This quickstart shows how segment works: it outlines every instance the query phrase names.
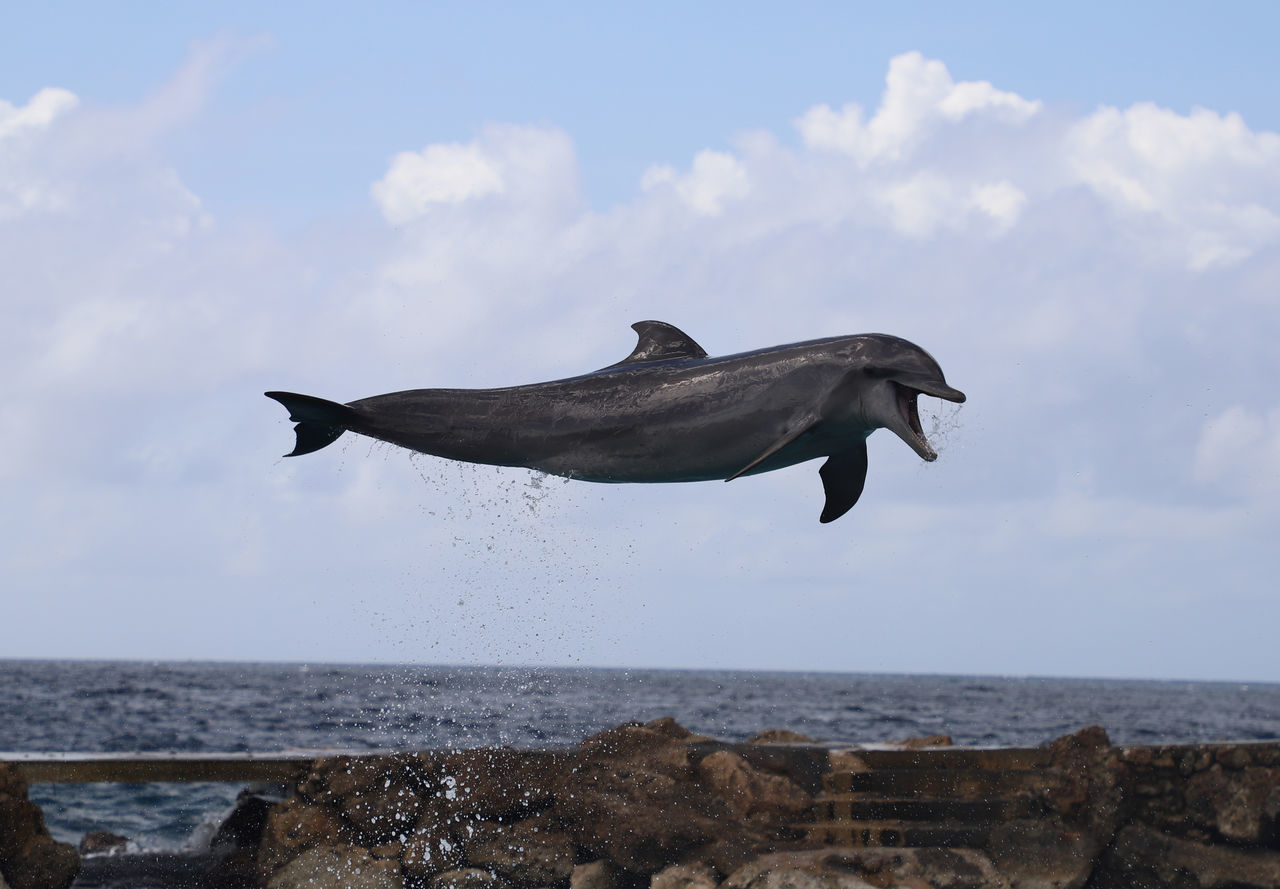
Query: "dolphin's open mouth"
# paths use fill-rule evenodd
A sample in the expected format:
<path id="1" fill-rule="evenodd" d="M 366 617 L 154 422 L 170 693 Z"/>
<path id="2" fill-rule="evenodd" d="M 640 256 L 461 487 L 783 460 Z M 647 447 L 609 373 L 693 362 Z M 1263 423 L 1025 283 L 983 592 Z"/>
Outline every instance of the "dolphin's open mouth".
<path id="1" fill-rule="evenodd" d="M 907 424 L 911 437 L 908 442 L 922 459 L 931 462 L 937 459 L 937 455 L 925 435 L 919 417 L 917 399 L 921 392 L 896 382 L 895 387 L 898 408 Z"/>

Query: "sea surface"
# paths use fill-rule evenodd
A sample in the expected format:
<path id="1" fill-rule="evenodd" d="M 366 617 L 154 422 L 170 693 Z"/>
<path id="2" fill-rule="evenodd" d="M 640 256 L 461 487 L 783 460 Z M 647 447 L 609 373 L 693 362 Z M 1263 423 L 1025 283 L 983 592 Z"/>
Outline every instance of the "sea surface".
<path id="1" fill-rule="evenodd" d="M 621 723 L 670 716 L 692 731 L 738 741 L 767 728 L 787 728 L 828 742 L 874 743 L 942 733 L 968 745 L 1037 745 L 1086 726 L 1102 725 L 1116 744 L 1280 739 L 1280 685 L 1189 682 L 857 674 L 632 670 L 615 669 L 217 663 L 168 663 L 0 660 L 0 751 L 101 752 L 262 752 L 295 749 L 412 750 L 504 745 L 527 748 L 573 745 L 586 736 Z M 244 786 L 223 784 L 37 784 L 30 790 L 55 838 L 75 843 L 88 831 L 108 830 L 131 838 L 132 851 L 199 851 Z"/>

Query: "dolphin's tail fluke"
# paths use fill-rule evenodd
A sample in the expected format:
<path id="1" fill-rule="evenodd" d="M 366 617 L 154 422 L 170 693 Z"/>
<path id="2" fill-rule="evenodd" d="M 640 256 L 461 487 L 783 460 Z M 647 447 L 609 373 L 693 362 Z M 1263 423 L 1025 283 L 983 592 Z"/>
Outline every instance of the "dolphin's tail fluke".
<path id="1" fill-rule="evenodd" d="M 355 421 L 355 412 L 348 406 L 312 396 L 277 391 L 263 393 L 268 397 L 278 401 L 289 411 L 291 420 L 295 422 L 296 444 L 294 450 L 284 456 L 297 456 L 320 450 L 340 437 Z"/>

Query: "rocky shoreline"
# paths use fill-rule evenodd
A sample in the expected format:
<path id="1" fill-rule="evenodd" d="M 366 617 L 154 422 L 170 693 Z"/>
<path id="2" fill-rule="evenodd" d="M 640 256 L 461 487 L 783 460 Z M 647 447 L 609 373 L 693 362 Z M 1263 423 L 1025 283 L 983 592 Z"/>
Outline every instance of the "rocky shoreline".
<path id="1" fill-rule="evenodd" d="M 282 802 L 246 796 L 218 834 L 207 860 L 181 863 L 168 884 L 219 889 L 866 889 L 1068 889 L 1280 887 L 1280 743 L 1114 747 L 1101 729 L 1087 729 L 1031 751 L 948 749 L 945 737 L 906 742 L 890 750 L 828 747 L 786 732 L 765 733 L 742 745 L 701 738 L 666 719 L 611 728 L 568 751 L 497 749 L 335 758 L 316 761 Z M 19 777 L 0 763 L 0 889 L 65 889 L 76 881 L 77 851 L 48 837 Z M 80 886 L 110 870 L 101 858 L 90 858 Z"/>

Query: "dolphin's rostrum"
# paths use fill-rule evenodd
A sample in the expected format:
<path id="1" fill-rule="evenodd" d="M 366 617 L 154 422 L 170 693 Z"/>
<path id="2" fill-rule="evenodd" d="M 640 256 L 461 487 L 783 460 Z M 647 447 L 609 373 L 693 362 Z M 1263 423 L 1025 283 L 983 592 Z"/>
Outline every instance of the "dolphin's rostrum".
<path id="1" fill-rule="evenodd" d="M 920 393 L 962 403 L 966 395 L 948 385 L 938 364 L 924 349 L 895 336 L 872 334 L 827 338 L 712 358 L 704 349 L 675 326 L 654 320 L 633 324 L 640 341 L 624 361 L 588 374 L 556 381 L 497 389 L 419 389 L 385 394 L 342 404 L 294 393 L 266 392 L 289 410 L 298 438 L 290 457 L 319 450 L 348 430 L 431 455 L 469 462 L 530 468 L 576 479 L 601 482 L 680 482 L 735 478 L 770 471 L 819 457 L 828 457 L 820 471 L 827 497 L 820 521 L 831 522 L 852 508 L 862 493 L 867 467 L 866 437 L 877 428 L 889 428 L 927 462 L 937 456 L 923 432 L 916 408 Z"/>

